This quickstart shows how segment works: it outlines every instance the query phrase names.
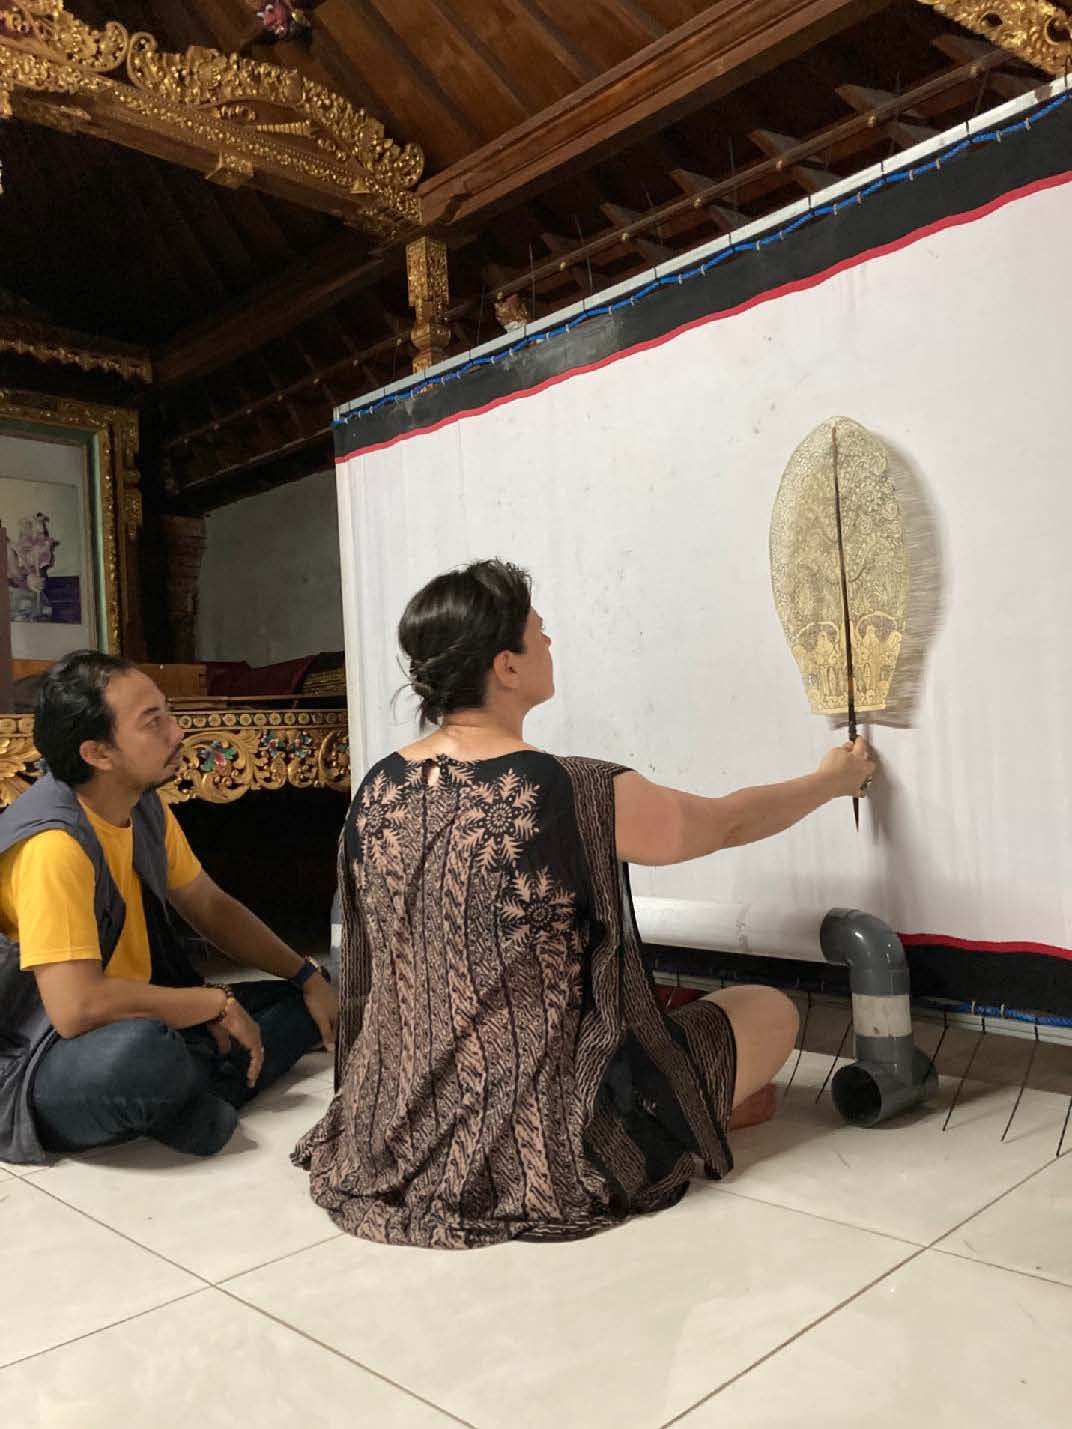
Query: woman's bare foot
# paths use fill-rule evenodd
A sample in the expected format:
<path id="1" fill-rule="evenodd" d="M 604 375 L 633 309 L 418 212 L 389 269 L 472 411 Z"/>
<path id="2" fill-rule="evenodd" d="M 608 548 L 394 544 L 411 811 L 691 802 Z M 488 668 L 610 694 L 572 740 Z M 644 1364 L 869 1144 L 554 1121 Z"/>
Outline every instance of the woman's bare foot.
<path id="1" fill-rule="evenodd" d="M 730 1130 L 739 1130 L 766 1122 L 774 1116 L 777 1106 L 777 1090 L 774 1083 L 770 1083 L 734 1107 L 728 1124 Z"/>

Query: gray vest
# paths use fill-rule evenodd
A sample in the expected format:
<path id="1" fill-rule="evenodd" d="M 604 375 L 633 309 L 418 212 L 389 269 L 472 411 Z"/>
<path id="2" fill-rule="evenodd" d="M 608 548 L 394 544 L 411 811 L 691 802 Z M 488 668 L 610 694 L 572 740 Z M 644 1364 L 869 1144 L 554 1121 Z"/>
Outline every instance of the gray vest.
<path id="1" fill-rule="evenodd" d="M 46 1159 L 34 1125 L 30 1097 L 34 1074 L 42 1057 L 58 1038 L 39 996 L 34 973 L 20 971 L 18 945 L 0 934 L 0 1159 L 16 1163 L 41 1163 Z M 45 830 L 60 829 L 74 837 L 93 863 L 95 884 L 94 907 L 103 964 L 107 965 L 121 935 L 126 915 L 125 905 L 105 860 L 104 852 L 72 788 L 46 774 L 0 815 L 0 854 Z M 143 885 L 164 908 L 167 897 L 167 859 L 164 838 L 165 820 L 163 807 L 155 791 L 144 795 L 132 812 L 134 867 Z"/>

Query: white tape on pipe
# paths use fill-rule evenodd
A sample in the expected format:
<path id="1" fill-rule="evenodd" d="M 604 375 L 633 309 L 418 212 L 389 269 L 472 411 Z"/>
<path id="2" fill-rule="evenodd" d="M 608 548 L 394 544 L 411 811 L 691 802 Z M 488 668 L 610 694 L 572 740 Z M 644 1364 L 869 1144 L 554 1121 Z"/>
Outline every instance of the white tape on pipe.
<path id="1" fill-rule="evenodd" d="M 913 1030 L 908 996 L 869 996 L 852 994 L 853 1027 L 857 1036 L 884 1038 L 911 1036 Z"/>
<path id="2" fill-rule="evenodd" d="M 644 942 L 677 947 L 808 961 L 824 962 L 819 942 L 819 930 L 827 909 L 787 908 L 772 904 L 723 903 L 652 897 L 635 897 L 634 902 L 639 930 Z"/>

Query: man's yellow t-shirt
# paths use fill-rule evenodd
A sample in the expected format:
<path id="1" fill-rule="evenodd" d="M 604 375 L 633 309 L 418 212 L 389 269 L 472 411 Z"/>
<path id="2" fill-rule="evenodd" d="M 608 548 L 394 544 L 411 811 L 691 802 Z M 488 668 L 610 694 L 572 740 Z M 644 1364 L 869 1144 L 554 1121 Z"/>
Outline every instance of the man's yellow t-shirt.
<path id="1" fill-rule="evenodd" d="M 0 856 L 0 932 L 19 943 L 22 970 L 48 964 L 101 957 L 94 907 L 94 877 L 92 861 L 75 839 L 63 830 L 48 830 L 31 837 Z M 133 826 L 119 827 L 102 820 L 83 803 L 82 808 L 102 846 L 106 861 L 127 909 L 121 936 L 106 969 L 107 975 L 148 982 L 151 975 L 151 959 L 140 881 L 133 864 Z M 199 875 L 201 868 L 172 812 L 165 807 L 165 836 L 169 892 L 183 889 Z"/>

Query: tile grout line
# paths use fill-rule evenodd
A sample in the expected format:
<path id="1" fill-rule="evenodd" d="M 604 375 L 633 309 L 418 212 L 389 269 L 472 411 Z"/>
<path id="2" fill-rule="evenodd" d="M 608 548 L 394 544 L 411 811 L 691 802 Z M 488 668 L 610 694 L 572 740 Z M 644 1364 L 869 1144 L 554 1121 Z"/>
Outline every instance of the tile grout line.
<path id="1" fill-rule="evenodd" d="M 775 1346 L 751 1364 L 736 1373 L 691 1405 L 660 1425 L 657 1429 L 668 1429 L 683 1422 L 693 1412 L 719 1395 L 726 1389 L 770 1360 L 823 1323 L 832 1318 L 853 1302 L 870 1291 L 889 1277 L 926 1253 L 929 1247 L 920 1246 L 910 1255 L 885 1271 Z"/>
<path id="2" fill-rule="evenodd" d="M 930 1242 L 928 1249 L 936 1249 L 941 1241 L 946 1239 L 964 1226 L 991 1209 L 1001 1201 L 1047 1170 L 1055 1162 L 1052 1158 L 1042 1166 L 1029 1173 L 1011 1186 L 994 1197 L 977 1210 L 968 1215 Z"/>
<path id="3" fill-rule="evenodd" d="M 1036 1272 L 1027 1271 L 953 1250 L 943 1250 L 939 1244 L 935 1243 L 929 1249 L 948 1258 L 954 1258 L 968 1264 L 980 1265 L 1009 1274 L 1065 1289 L 1072 1293 L 1072 1285 L 1068 1281 L 1059 1279 Z"/>
<path id="4" fill-rule="evenodd" d="M 44 1190 L 44 1194 L 54 1201 L 174 1268 L 202 1282 L 198 1289 L 188 1291 L 114 1323 L 119 1324 L 137 1319 L 207 1290 L 215 1290 L 234 1302 L 261 1315 L 301 1338 L 305 1339 L 393 1388 L 469 1429 L 477 1429 L 472 1424 L 379 1372 L 284 1320 L 242 1298 L 226 1287 L 225 1281 L 215 1282 L 139 1242 L 132 1237 L 83 1210 L 70 1204 L 52 1192 Z M 52 1346 L 11 1363 L 19 1363 L 92 1336 L 113 1327 L 106 1324 L 60 1345 Z M 340 1238 L 344 1232 L 337 1232 L 316 1243 L 322 1246 Z M 277 1258 L 283 1260 L 313 1248 L 308 1245 Z M 233 1276 L 224 1279 L 236 1279 L 247 1273 L 252 1273 L 261 1266 L 238 1272 Z"/>
<path id="5" fill-rule="evenodd" d="M 939 1249 L 940 1242 L 990 1209 L 1006 1197 L 1043 1173 L 1052 1163 L 1052 1159 L 1025 1176 L 930 1242 L 917 1248 L 914 1253 L 895 1265 L 774 1348 L 747 1367 L 728 1379 L 683 1411 L 660 1425 L 657 1429 L 669 1429 L 673 1425 L 679 1424 L 690 1414 L 717 1396 L 727 1388 L 758 1368 L 805 1335 L 917 1259 L 929 1251 L 955 1257 L 955 1252 L 944 1252 Z M 1022 1276 L 1069 1288 L 1064 1282 L 1056 1282 L 984 1261 L 975 1260 L 970 1263 L 984 1264 L 991 1268 Z M 849 1229 L 861 1229 L 844 1222 L 830 1221 Z M 818 1220 L 828 1219 L 808 1212 L 799 1212 Z M 779 1206 L 779 1209 L 792 1210 L 793 1208 Z M 956 1257 L 968 1261 L 970 1257 Z M 897 1238 L 886 1234 L 889 1239 Z"/>
<path id="6" fill-rule="evenodd" d="M 288 1259 L 342 1238 L 346 1232 L 337 1230 L 308 1245 L 296 1248 L 257 1264 L 229 1274 L 216 1281 L 211 1282 L 214 1288 L 222 1289 L 226 1285 L 242 1277 L 279 1264 Z"/>
<path id="7" fill-rule="evenodd" d="M 117 1325 L 129 1322 L 208 1290 L 214 1290 L 328 1352 L 467 1429 L 477 1429 L 472 1424 L 348 1355 L 256 1305 L 244 1300 L 226 1287 L 224 1281 L 215 1282 L 143 1244 L 124 1232 L 65 1200 L 43 1187 L 36 1187 L 53 1201 L 170 1266 L 200 1281 L 200 1286 L 108 1325 L 100 1326 L 85 1334 L 35 1352 L 10 1363 L 17 1364 L 91 1337 Z M 322 1246 L 340 1238 L 344 1233 L 338 1232 L 315 1243 Z M 276 1259 L 283 1260 L 314 1247 L 307 1245 Z M 237 1272 L 226 1281 L 265 1267 L 261 1265 Z M 0 1366 L 0 1373 L 9 1366 Z M 14 1177 L 21 1182 L 27 1178 Z M 263 1265 L 277 1263 L 270 1260 Z"/>
<path id="8" fill-rule="evenodd" d="M 175 1269 L 200 1281 L 202 1287 L 215 1288 L 214 1283 L 206 1277 L 180 1264 L 164 1254 L 145 1245 L 127 1233 L 107 1223 L 80 1207 L 76 1206 L 44 1187 L 35 1185 L 34 1189 L 39 1191 L 57 1204 L 78 1215 Z M 185 1294 L 176 1298 L 186 1298 Z"/>
<path id="9" fill-rule="evenodd" d="M 199 1280 L 205 1287 L 216 1288 L 224 1282 L 253 1272 L 341 1237 L 345 1233 L 337 1230 L 307 1245 L 298 1247 L 281 1255 L 228 1274 L 218 1281 L 188 1267 L 140 1241 L 129 1233 L 109 1224 L 90 1212 L 66 1200 L 55 1192 L 35 1183 L 35 1189 L 40 1190 L 53 1201 L 170 1266 Z M 28 1177 L 15 1177 L 22 1184 L 28 1184 Z"/>
<path id="10" fill-rule="evenodd" d="M 188 1299 L 201 1295 L 214 1288 L 208 1285 L 201 1285 L 159 1304 L 99 1326 L 80 1335 L 74 1335 L 68 1339 L 0 1364 L 0 1377 L 7 1370 L 57 1351 L 64 1349 L 100 1334 L 172 1306 Z"/>
<path id="11" fill-rule="evenodd" d="M 242 1298 L 227 1288 L 225 1281 L 214 1282 L 146 1246 L 87 1212 L 64 1201 L 52 1192 L 44 1191 L 50 1199 L 178 1270 L 182 1271 L 201 1282 L 199 1286 L 131 1315 L 32 1353 L 0 1366 L 0 1371 L 93 1337 L 122 1324 L 128 1323 L 210 1290 L 215 1290 L 235 1303 L 258 1314 L 337 1357 L 468 1429 L 477 1429 L 472 1424 L 368 1366 L 284 1320 Z M 300 1248 L 263 1265 L 239 1272 L 225 1279 L 234 1279 L 313 1248 L 309 1246 Z M 344 1232 L 338 1232 L 316 1243 L 322 1246 L 342 1237 Z"/>
<path id="12" fill-rule="evenodd" d="M 478 1429 L 475 1425 L 380 1372 L 257 1304 L 246 1300 L 221 1283 L 213 1288 L 236 1303 L 260 1315 L 281 1327 L 366 1373 L 399 1392 L 433 1410 L 466 1429 Z"/>
<path id="13" fill-rule="evenodd" d="M 749 1195 L 742 1191 L 735 1191 L 719 1184 L 715 1194 L 730 1195 L 738 1199 L 748 1200 L 750 1204 L 763 1205 L 831 1225 L 888 1240 L 917 1249 L 929 1249 L 932 1242 L 914 1240 L 909 1236 L 881 1230 L 795 1207 Z"/>

